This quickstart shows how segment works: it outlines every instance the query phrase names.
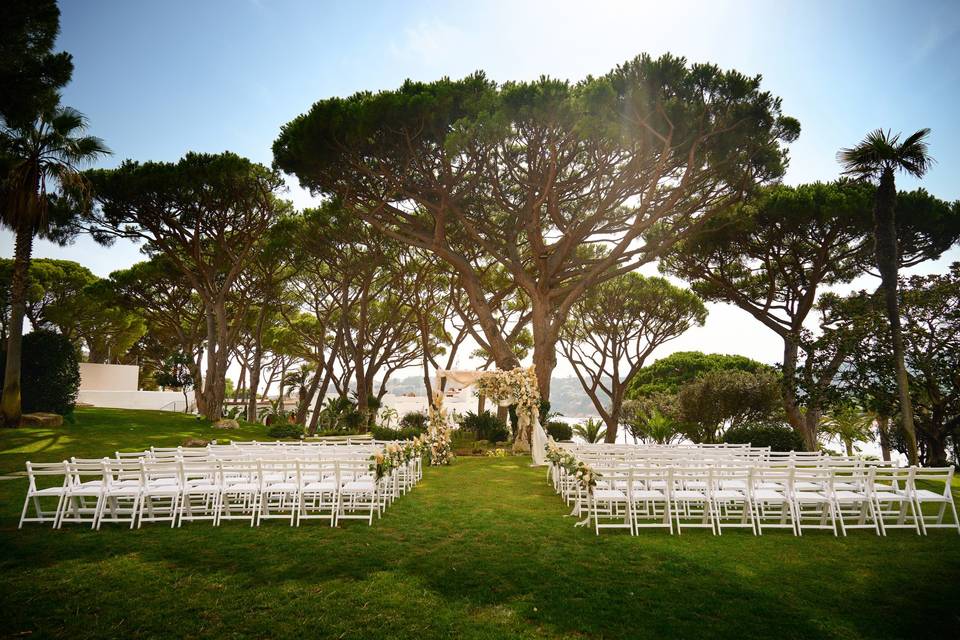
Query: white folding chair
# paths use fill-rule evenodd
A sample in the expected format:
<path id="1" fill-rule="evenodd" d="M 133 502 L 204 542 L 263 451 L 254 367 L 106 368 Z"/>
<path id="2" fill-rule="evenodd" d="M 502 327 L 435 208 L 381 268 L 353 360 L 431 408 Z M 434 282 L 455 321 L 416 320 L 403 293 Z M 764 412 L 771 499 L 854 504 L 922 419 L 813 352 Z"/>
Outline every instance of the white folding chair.
<path id="1" fill-rule="evenodd" d="M 913 473 L 912 493 L 920 518 L 921 529 L 925 535 L 928 529 L 937 528 L 944 528 L 955 529 L 960 535 L 960 522 L 957 517 L 957 512 L 952 492 L 953 467 L 933 468 L 927 468 L 917 467 Z M 923 504 L 931 504 L 940 505 L 936 515 L 924 515 L 923 510 Z M 953 523 L 944 522 L 944 516 L 948 505 L 952 511 Z M 921 483 L 938 488 L 942 486 L 942 490 L 934 491 L 919 487 Z"/>
<path id="2" fill-rule="evenodd" d="M 63 523 L 90 523 L 92 529 L 95 525 L 103 502 L 104 488 L 104 459 L 93 461 L 79 461 L 75 459 L 66 463 L 67 476 L 68 476 L 64 498 L 61 502 L 55 527 L 60 528 Z M 88 502 L 92 500 L 94 504 L 90 506 Z"/>
<path id="3" fill-rule="evenodd" d="M 838 535 L 837 526 L 837 508 L 833 486 L 833 473 L 831 469 L 821 468 L 799 468 L 794 470 L 793 483 L 794 488 L 793 497 L 796 515 L 797 535 L 803 535 L 803 529 L 823 529 L 832 531 L 834 535 Z"/>
<path id="4" fill-rule="evenodd" d="M 795 505 L 792 498 L 794 469 L 788 465 L 774 464 L 774 465 L 756 468 L 752 474 L 752 494 L 754 505 L 756 528 L 758 535 L 762 535 L 764 528 L 788 528 L 797 536 Z"/>
<path id="5" fill-rule="evenodd" d="M 880 536 L 879 518 L 872 494 L 872 488 L 875 469 L 862 467 L 839 469 L 833 466 L 834 476 L 834 497 L 837 510 L 837 519 L 841 533 L 845 536 L 848 529 L 872 529 Z"/>
<path id="6" fill-rule="evenodd" d="M 219 462 L 212 460 L 191 460 L 185 459 L 180 461 L 180 482 L 181 492 L 179 509 L 178 526 L 182 526 L 184 521 L 201 521 L 205 520 L 213 522 L 217 519 L 220 498 L 223 484 L 221 468 Z"/>
<path id="7" fill-rule="evenodd" d="M 257 519 L 258 523 L 264 519 L 288 519 L 290 526 L 294 526 L 298 508 L 298 502 L 300 487 L 298 461 L 284 459 L 282 460 L 263 460 L 259 461 L 260 473 L 260 486 L 259 507 Z"/>
<path id="8" fill-rule="evenodd" d="M 374 514 L 379 512 L 379 501 L 378 484 L 369 468 L 369 463 L 365 461 L 347 461 L 339 461 L 340 485 L 338 493 L 339 498 L 336 518 L 337 522 L 348 519 L 368 520 L 368 525 L 372 525 Z"/>
<path id="9" fill-rule="evenodd" d="M 913 529 L 919 536 L 922 532 L 920 525 L 919 508 L 912 493 L 914 468 L 877 467 L 874 471 L 870 489 L 881 534 L 885 536 L 888 529 Z"/>
<path id="10" fill-rule="evenodd" d="M 713 502 L 712 511 L 717 533 L 721 535 L 724 528 L 748 528 L 756 535 L 753 499 L 753 481 L 751 468 L 746 467 L 717 466 L 712 473 L 709 495 Z"/>
<path id="11" fill-rule="evenodd" d="M 670 468 L 645 466 L 632 468 L 631 491 L 631 511 L 634 535 L 638 533 L 640 528 L 665 528 L 673 535 L 673 525 L 670 502 L 671 472 Z"/>
<path id="12" fill-rule="evenodd" d="M 593 470 L 597 477 L 597 485 L 587 492 L 587 517 L 594 522 L 595 532 L 598 536 L 601 529 L 627 528 L 634 535 L 634 529 L 632 511 L 633 477 L 631 468 L 622 467 L 595 467 Z"/>
<path id="13" fill-rule="evenodd" d="M 321 519 L 328 520 L 331 526 L 336 526 L 340 482 L 339 465 L 336 461 L 314 459 L 299 462 L 299 492 L 300 496 L 297 521 L 312 519 Z"/>
<path id="14" fill-rule="evenodd" d="M 713 500 L 710 494 L 712 482 L 712 469 L 708 467 L 673 467 L 670 476 L 670 487 L 671 508 L 678 534 L 682 533 L 682 528 L 705 528 L 710 529 L 712 533 L 716 534 L 713 512 Z"/>
<path id="15" fill-rule="evenodd" d="M 56 463 L 34 463 L 27 461 L 26 466 L 28 481 L 28 488 L 18 526 L 20 529 L 25 522 L 37 522 L 44 523 L 49 521 L 54 526 L 66 493 L 68 477 L 66 460 Z M 42 509 L 42 501 L 46 498 L 57 498 L 56 508 L 50 512 Z M 34 508 L 34 517 L 28 517 L 28 511 L 31 504 Z"/>
<path id="16" fill-rule="evenodd" d="M 180 463 L 175 461 L 165 461 L 160 462 L 152 461 L 145 461 L 141 463 L 142 475 L 142 493 L 140 502 L 137 527 L 140 528 L 144 522 L 170 522 L 170 526 L 174 528 L 179 513 L 178 509 L 181 495 L 180 476 Z"/>
<path id="17" fill-rule="evenodd" d="M 218 515 L 214 522 L 217 525 L 224 520 L 248 520 L 251 527 L 256 524 L 260 486 L 259 464 L 255 461 L 245 460 L 224 461 L 221 466 L 223 480 L 219 497 Z"/>
<path id="18" fill-rule="evenodd" d="M 95 528 L 100 529 L 103 522 L 114 523 L 129 523 L 130 528 L 134 528 L 143 491 L 142 480 L 142 461 L 120 460 L 107 460 L 103 462 L 104 474 L 103 504 L 99 513 Z"/>

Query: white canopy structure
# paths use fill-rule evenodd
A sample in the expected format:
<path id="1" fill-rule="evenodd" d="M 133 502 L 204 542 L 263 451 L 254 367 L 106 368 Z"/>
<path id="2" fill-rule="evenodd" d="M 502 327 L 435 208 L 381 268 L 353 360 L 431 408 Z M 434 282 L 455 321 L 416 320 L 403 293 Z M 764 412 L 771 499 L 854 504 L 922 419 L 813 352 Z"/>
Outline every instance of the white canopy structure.
<path id="1" fill-rule="evenodd" d="M 528 422 L 531 426 L 531 454 L 535 465 L 542 465 L 546 464 L 545 451 L 547 440 L 547 435 L 540 423 L 538 411 L 518 411 L 517 415 L 519 426 L 525 427 Z M 441 369 L 436 371 L 436 389 L 441 388 L 441 380 L 445 378 L 458 384 L 465 388 L 475 385 L 484 377 L 495 376 L 499 372 L 491 371 L 463 370 L 445 370 Z M 502 396 L 498 398 L 490 398 L 502 406 L 510 406 L 518 403 L 516 398 Z"/>

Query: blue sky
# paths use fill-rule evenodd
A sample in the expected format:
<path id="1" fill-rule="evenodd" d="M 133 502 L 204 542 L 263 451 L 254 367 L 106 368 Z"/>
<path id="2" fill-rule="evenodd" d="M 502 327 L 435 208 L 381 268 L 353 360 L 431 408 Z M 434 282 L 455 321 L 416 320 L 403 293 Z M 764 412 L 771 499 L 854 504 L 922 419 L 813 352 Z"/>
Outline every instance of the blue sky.
<path id="1" fill-rule="evenodd" d="M 834 179 L 839 174 L 834 153 L 876 127 L 911 132 L 923 126 L 932 128 L 931 149 L 937 163 L 922 184 L 935 195 L 951 200 L 960 198 L 960 1 L 871 2 L 561 2 L 320 2 L 301 0 L 126 0 L 62 0 L 60 48 L 74 55 L 75 72 L 62 100 L 89 116 L 92 133 L 101 136 L 115 153 L 100 164 L 112 167 L 125 158 L 174 161 L 188 151 L 233 151 L 268 164 L 279 127 L 323 97 L 395 87 L 407 77 L 426 81 L 446 75 L 457 77 L 482 68 L 495 80 L 533 79 L 543 74 L 574 80 L 601 73 L 642 52 L 677 54 L 764 77 L 763 86 L 782 98 L 784 112 L 799 119 L 804 131 L 792 147 L 787 183 Z M 743 316 L 733 309 L 714 309 L 707 326 L 684 337 L 677 347 L 734 350 L 770 361 L 777 359 L 776 341 L 743 335 Z M 83 238 L 65 249 L 38 242 L 35 255 L 77 260 L 101 275 L 141 259 L 137 248 L 126 244 L 104 249 Z M 12 255 L 12 236 L 3 231 L 0 246 L 4 255 Z M 924 270 L 935 270 L 960 256 L 956 252 Z M 290 197 L 304 205 L 310 197 L 294 188 Z M 916 182 L 901 177 L 900 187 L 912 187 Z"/>

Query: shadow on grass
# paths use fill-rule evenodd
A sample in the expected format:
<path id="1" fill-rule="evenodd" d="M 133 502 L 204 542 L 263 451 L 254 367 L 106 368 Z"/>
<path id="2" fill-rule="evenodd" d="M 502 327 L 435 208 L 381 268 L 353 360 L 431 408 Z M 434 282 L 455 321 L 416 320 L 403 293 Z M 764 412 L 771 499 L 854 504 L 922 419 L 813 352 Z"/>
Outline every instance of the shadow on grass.
<path id="1" fill-rule="evenodd" d="M 651 532 L 635 537 L 575 529 L 563 503 L 553 494 L 540 471 L 508 461 L 458 460 L 454 467 L 429 471 L 421 487 L 400 499 L 373 528 L 353 522 L 337 530 L 313 523 L 295 529 L 276 521 L 253 529 L 236 522 L 215 529 L 202 523 L 173 530 L 156 525 L 134 532 L 113 528 L 97 533 L 79 529 L 52 531 L 37 527 L 18 533 L 10 526 L 22 492 L 0 484 L 4 505 L 0 539 L 6 551 L 0 565 L 14 631 L 36 617 L 79 630 L 86 617 L 71 619 L 66 613 L 89 593 L 98 594 L 97 620 L 134 622 L 151 633 L 162 633 L 172 621 L 149 613 L 164 606 L 190 614 L 178 618 L 182 634 L 221 633 L 296 635 L 302 624 L 318 634 L 351 637 L 500 637 L 507 636 L 704 637 L 906 637 L 928 632 L 949 633 L 957 626 L 955 594 L 930 584 L 954 584 L 960 572 L 960 536 L 856 535 L 844 540 L 827 535 L 754 537 L 743 531 L 714 538 L 707 532 L 689 532 L 680 537 Z M 61 612 L 41 614 L 40 603 L 54 602 Z M 137 608 L 122 605 L 131 593 L 138 595 Z"/>

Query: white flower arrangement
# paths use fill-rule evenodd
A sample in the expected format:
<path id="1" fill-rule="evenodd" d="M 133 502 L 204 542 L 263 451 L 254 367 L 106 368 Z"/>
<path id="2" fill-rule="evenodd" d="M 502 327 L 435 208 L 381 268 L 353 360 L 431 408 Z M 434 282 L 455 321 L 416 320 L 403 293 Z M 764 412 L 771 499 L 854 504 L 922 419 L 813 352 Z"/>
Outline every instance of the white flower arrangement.
<path id="1" fill-rule="evenodd" d="M 490 398 L 499 405 L 515 405 L 520 425 L 533 423 L 535 417 L 539 415 L 541 401 L 535 369 L 518 367 L 514 369 L 502 371 L 498 370 L 484 373 L 476 382 L 477 393 Z"/>
<path id="2" fill-rule="evenodd" d="M 430 464 L 434 466 L 447 465 L 451 464 L 454 458 L 451 441 L 450 428 L 447 412 L 443 405 L 443 394 L 439 391 L 434 394 L 433 402 L 430 409 L 428 438 L 425 443 L 430 457 Z"/>

